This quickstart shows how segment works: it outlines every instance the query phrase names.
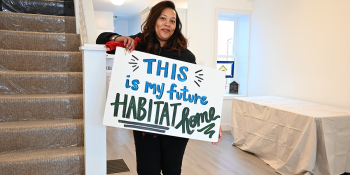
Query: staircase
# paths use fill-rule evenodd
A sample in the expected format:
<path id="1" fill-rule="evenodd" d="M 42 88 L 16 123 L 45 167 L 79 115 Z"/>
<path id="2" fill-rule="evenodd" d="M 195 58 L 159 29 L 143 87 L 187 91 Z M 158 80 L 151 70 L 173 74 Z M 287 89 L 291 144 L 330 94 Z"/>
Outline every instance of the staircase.
<path id="1" fill-rule="evenodd" d="M 28 14 L 29 13 L 38 13 L 34 10 L 39 7 L 35 0 L 27 0 L 23 2 L 36 7 L 32 9 L 26 7 L 25 13 L 14 13 L 7 9 L 0 13 L 0 175 L 59 175 L 84 174 L 84 133 L 83 110 L 83 92 L 82 55 L 79 50 L 80 42 L 80 36 L 76 34 L 75 16 L 53 16 L 49 13 L 64 14 L 53 10 L 55 5 L 50 6 L 51 12 L 41 13 L 50 15 Z M 60 1 L 44 1 L 48 3 L 64 3 Z M 8 0 L 3 0 L 3 10 L 6 4 Z"/>

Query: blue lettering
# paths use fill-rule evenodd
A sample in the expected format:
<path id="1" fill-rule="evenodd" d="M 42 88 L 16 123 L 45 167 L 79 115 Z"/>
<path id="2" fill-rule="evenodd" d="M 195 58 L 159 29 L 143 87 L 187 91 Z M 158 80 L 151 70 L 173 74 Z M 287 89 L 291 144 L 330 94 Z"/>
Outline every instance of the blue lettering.
<path id="1" fill-rule="evenodd" d="M 188 101 L 191 103 L 194 101 L 195 95 L 188 94 Z M 191 97 L 192 95 L 192 99 Z"/>
<path id="2" fill-rule="evenodd" d="M 130 88 L 129 81 L 129 79 L 127 79 L 125 85 L 126 88 Z M 127 75 L 127 78 L 131 77 L 129 76 L 131 75 Z"/>
<path id="3" fill-rule="evenodd" d="M 157 74 L 155 75 L 160 76 L 160 71 L 163 70 L 164 70 L 164 76 L 166 79 L 168 72 L 168 62 L 165 63 L 165 67 L 161 67 L 162 61 L 160 60 L 158 60 L 157 70 Z"/>
<path id="4" fill-rule="evenodd" d="M 173 64 L 172 69 L 171 79 L 174 80 L 175 80 L 176 70 L 176 64 Z"/>
<path id="5" fill-rule="evenodd" d="M 182 93 L 178 92 L 176 92 L 176 98 L 177 100 L 181 100 L 182 98 Z"/>
<path id="6" fill-rule="evenodd" d="M 132 83 L 133 87 L 131 87 L 132 90 L 137 91 L 138 89 L 139 80 L 135 79 L 131 81 L 133 82 Z"/>
<path id="7" fill-rule="evenodd" d="M 163 86 L 157 85 L 157 90 L 159 93 L 159 95 L 156 95 L 156 98 L 159 99 L 162 97 L 164 91 L 164 87 L 165 85 L 163 82 L 162 85 Z"/>
<path id="8" fill-rule="evenodd" d="M 205 105 L 209 102 L 205 100 L 208 98 L 206 96 L 202 96 L 200 102 L 202 105 Z"/>
<path id="9" fill-rule="evenodd" d="M 147 74 L 152 74 L 152 63 L 157 61 L 155 60 L 157 59 L 143 59 L 143 62 L 147 62 L 148 63 L 147 68 Z"/>
<path id="10" fill-rule="evenodd" d="M 201 98 L 201 96 L 198 96 L 196 93 L 195 96 L 194 104 L 197 104 L 197 100 Z"/>
<path id="11" fill-rule="evenodd" d="M 151 88 L 149 89 L 153 89 L 153 94 L 156 94 L 156 84 L 155 83 L 153 84 L 147 81 L 146 82 L 145 87 L 145 91 L 143 92 L 148 93 L 148 89 Z"/>
<path id="12" fill-rule="evenodd" d="M 180 66 L 179 72 L 180 70 L 180 74 L 177 75 L 178 80 L 182 82 L 186 81 L 187 79 L 187 77 L 184 71 L 186 71 L 187 73 L 188 69 L 188 68 L 184 66 L 182 66 L 181 68 Z M 181 73 L 182 77 L 180 75 Z"/>
<path id="13" fill-rule="evenodd" d="M 186 97 L 186 92 L 190 92 L 189 91 L 186 87 L 185 85 L 184 88 L 179 90 L 183 91 L 183 101 L 187 101 L 188 99 Z"/>
<path id="14" fill-rule="evenodd" d="M 173 89 L 177 87 L 177 85 L 173 83 L 171 86 L 169 91 L 166 92 L 169 93 L 169 99 L 172 100 L 173 100 L 173 93 L 177 92 L 175 91 L 177 90 Z"/>

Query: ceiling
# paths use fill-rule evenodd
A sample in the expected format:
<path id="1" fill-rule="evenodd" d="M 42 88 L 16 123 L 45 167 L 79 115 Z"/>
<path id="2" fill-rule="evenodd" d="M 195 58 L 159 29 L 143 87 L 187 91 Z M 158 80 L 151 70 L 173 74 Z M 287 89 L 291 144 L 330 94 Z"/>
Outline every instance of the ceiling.
<path id="1" fill-rule="evenodd" d="M 94 9 L 96 11 L 115 12 L 114 13 L 115 16 L 118 16 L 119 19 L 124 18 L 132 17 L 138 14 L 142 10 L 153 3 L 153 2 L 157 0 L 125 0 L 124 4 L 117 6 L 111 3 L 111 0 L 92 0 Z"/>

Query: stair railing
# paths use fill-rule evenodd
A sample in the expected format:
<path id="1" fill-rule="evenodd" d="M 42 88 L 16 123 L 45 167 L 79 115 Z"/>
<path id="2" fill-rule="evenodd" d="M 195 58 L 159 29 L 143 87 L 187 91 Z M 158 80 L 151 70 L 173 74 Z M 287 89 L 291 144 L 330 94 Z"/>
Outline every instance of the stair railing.
<path id="1" fill-rule="evenodd" d="M 75 4 L 76 24 L 77 34 L 80 34 L 81 38 L 81 45 L 80 50 L 82 50 L 83 58 L 83 80 L 84 108 L 84 137 L 85 159 L 85 175 L 103 175 L 107 174 L 106 167 L 107 167 L 106 162 L 107 159 L 106 154 L 106 126 L 102 125 L 103 116 L 106 99 L 106 50 L 103 45 L 96 45 L 95 42 L 97 35 L 97 30 L 92 2 L 91 0 L 75 0 Z"/>
<path id="2" fill-rule="evenodd" d="M 94 12 L 92 2 L 91 0 L 75 0 L 75 6 L 76 24 L 77 34 L 81 34 L 81 45 L 88 44 L 95 44 L 95 43 L 97 36 L 97 29 L 96 25 Z"/>

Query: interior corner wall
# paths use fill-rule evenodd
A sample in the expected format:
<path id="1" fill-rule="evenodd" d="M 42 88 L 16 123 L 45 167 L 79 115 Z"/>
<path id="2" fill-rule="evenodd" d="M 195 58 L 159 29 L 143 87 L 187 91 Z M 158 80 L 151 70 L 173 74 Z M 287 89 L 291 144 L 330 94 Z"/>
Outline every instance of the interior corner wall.
<path id="1" fill-rule="evenodd" d="M 252 2 L 247 0 L 229 0 L 231 1 L 223 0 L 188 0 L 187 19 L 187 37 L 189 41 L 189 48 L 195 55 L 197 60 L 201 60 L 205 66 L 216 68 L 215 61 L 216 61 L 215 50 L 215 15 L 215 8 L 221 8 L 239 10 L 245 10 L 250 11 L 252 7 Z"/>
<path id="2" fill-rule="evenodd" d="M 119 34 L 120 35 L 125 36 L 129 36 L 128 27 L 128 20 L 126 20 L 116 19 L 114 25 L 114 32 Z"/>
<path id="3" fill-rule="evenodd" d="M 350 1 L 346 0 L 318 1 L 320 0 L 268 0 L 260 1 L 254 1 L 251 19 L 251 32 L 248 95 L 252 96 L 271 95 L 284 97 L 301 100 L 350 109 L 350 16 Z"/>
<path id="4" fill-rule="evenodd" d="M 113 12 L 96 11 L 95 10 L 95 15 L 96 23 L 97 27 L 104 28 L 113 28 Z"/>
<path id="5" fill-rule="evenodd" d="M 245 15 L 247 16 L 241 17 L 238 20 L 238 29 L 237 34 L 238 32 L 237 39 L 237 60 L 235 60 L 235 69 L 234 76 L 236 80 L 236 81 L 239 85 L 239 90 L 238 88 L 239 95 L 243 95 L 246 96 L 247 94 L 248 68 L 249 60 L 249 56 L 250 26 L 250 15 Z"/>
<path id="6" fill-rule="evenodd" d="M 94 12 L 95 18 L 98 35 L 99 34 L 103 32 L 113 32 L 114 28 L 113 13 L 113 12 L 95 11 Z"/>
<path id="7" fill-rule="evenodd" d="M 139 14 L 133 17 L 128 20 L 128 34 L 130 35 L 134 35 L 140 32 L 141 32 L 141 28 L 142 22 L 141 15 Z"/>

